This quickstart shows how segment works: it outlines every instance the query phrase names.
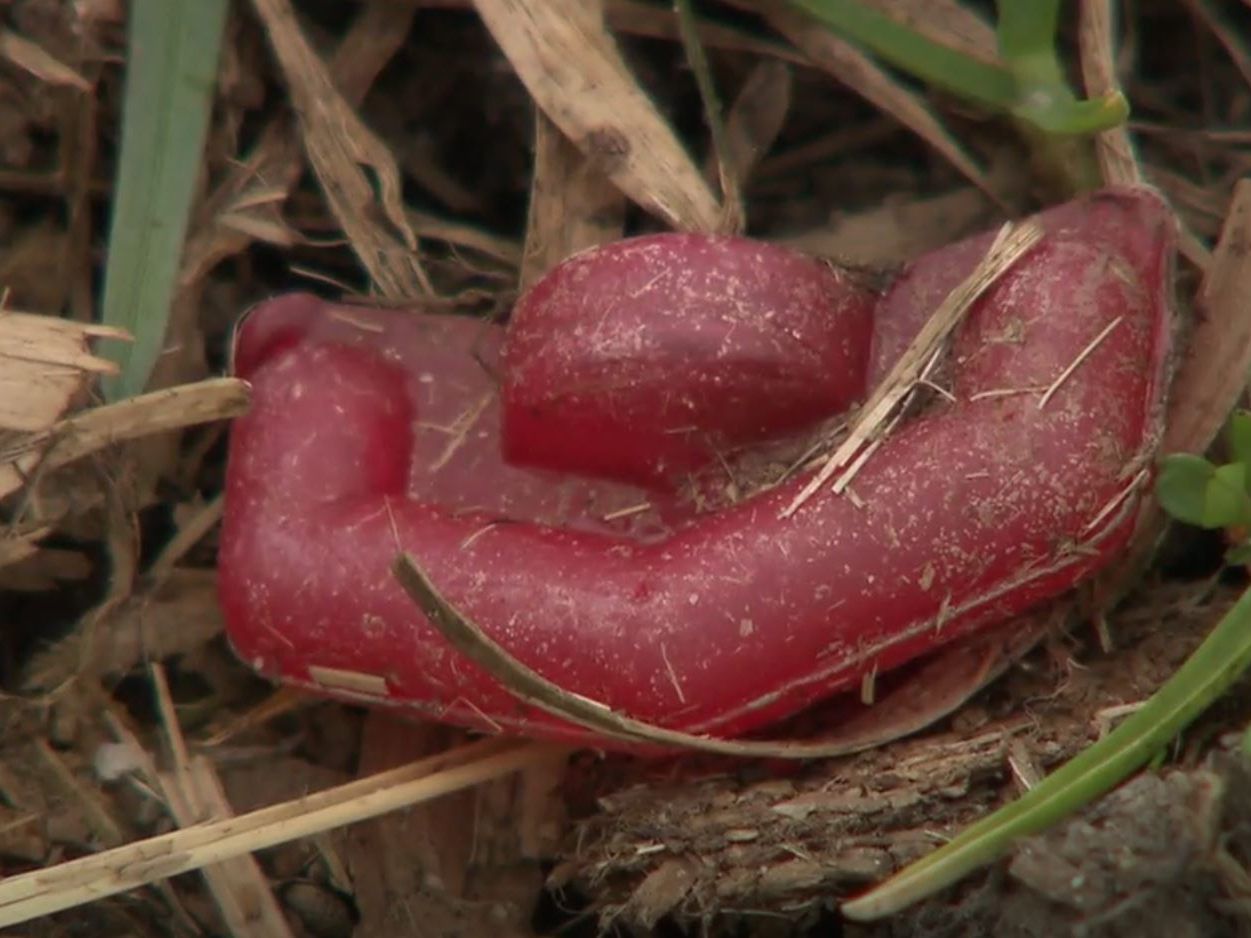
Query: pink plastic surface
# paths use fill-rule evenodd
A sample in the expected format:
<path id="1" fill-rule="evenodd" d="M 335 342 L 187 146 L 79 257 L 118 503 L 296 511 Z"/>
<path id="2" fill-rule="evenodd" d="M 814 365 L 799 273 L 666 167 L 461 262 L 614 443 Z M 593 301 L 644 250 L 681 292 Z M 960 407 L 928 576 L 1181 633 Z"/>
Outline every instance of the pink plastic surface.
<path id="1" fill-rule="evenodd" d="M 1171 324 L 1168 293 L 1174 234 L 1166 208 L 1147 191 L 1116 189 L 1041 215 L 1048 236 L 975 306 L 953 341 L 948 389 L 953 395 L 897 427 L 855 477 L 852 497 L 822 491 L 790 519 L 780 515 L 807 477 L 726 507 L 702 512 L 676 494 L 505 463 L 501 443 L 499 328 L 465 319 L 337 306 L 298 294 L 256 308 L 239 330 L 236 369 L 254 385 L 254 407 L 233 429 L 220 560 L 221 594 L 231 639 L 240 655 L 265 675 L 347 697 L 409 707 L 432 717 L 490 730 L 582 741 L 595 737 L 528 708 L 447 645 L 390 578 L 390 564 L 401 547 L 413 553 L 449 599 L 520 659 L 563 687 L 639 719 L 687 731 L 731 736 L 749 732 L 965 634 L 1000 623 L 1071 586 L 1113 558 L 1131 533 L 1138 486 L 1158 428 Z M 974 267 L 989 244 L 989 234 L 929 255 L 907 269 L 877 306 L 871 337 L 851 311 L 864 295 L 851 284 L 827 322 L 832 334 L 803 340 L 837 363 L 858 350 L 869 382 L 878 381 L 947 291 Z M 670 367 L 665 380 L 698 404 L 686 417 L 717 420 L 751 382 L 729 367 L 725 385 Z M 767 343 L 768 330 L 746 328 L 682 353 L 748 361 Z M 536 367 L 531 379 L 505 378 L 518 395 L 533 380 L 536 401 L 556 401 L 560 375 Z M 619 444 L 583 422 L 567 441 L 606 454 Z M 856 396 L 853 365 L 819 390 L 833 401 Z M 622 414 L 615 407 L 604 424 L 614 436 L 643 426 L 645 409 Z M 661 373 L 627 361 L 645 397 L 655 394 Z M 593 374 L 575 345 L 560 354 L 574 374 Z M 564 329 L 576 298 L 566 295 L 546 323 Z M 565 341 L 521 320 L 527 343 Z M 578 462 L 578 445 L 552 450 L 555 466 Z M 762 431 L 755 417 L 724 432 L 757 438 Z M 589 309 L 599 309 L 594 268 L 584 277 Z M 1041 408 L 1040 395 L 1086 353 Z M 656 336 L 683 332 L 667 311 Z M 622 476 L 655 478 L 643 460 Z M 638 310 L 629 327 L 647 333 L 647 313 Z M 666 249 L 660 278 L 682 255 Z M 719 351 L 741 340 L 745 359 Z M 603 473 L 599 454 L 584 467 Z"/>

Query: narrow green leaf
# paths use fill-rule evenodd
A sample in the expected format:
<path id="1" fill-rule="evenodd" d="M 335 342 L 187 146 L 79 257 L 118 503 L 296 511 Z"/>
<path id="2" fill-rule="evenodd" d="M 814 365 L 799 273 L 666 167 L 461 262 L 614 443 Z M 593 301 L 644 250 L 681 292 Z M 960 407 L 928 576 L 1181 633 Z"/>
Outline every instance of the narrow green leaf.
<path id="1" fill-rule="evenodd" d="M 1006 61 L 1044 52 L 1050 53 L 1054 48 L 1059 22 L 1060 0 L 997 0 L 996 6 L 997 16 L 996 32 L 1000 52 Z"/>
<path id="2" fill-rule="evenodd" d="M 1224 558 L 1224 562 L 1230 566 L 1251 564 L 1251 543 L 1244 542 L 1229 548 L 1226 552 Z"/>
<path id="3" fill-rule="evenodd" d="M 1001 66 L 980 61 L 929 39 L 856 0 L 791 0 L 794 5 L 804 10 L 833 31 L 872 52 L 882 59 L 931 84 L 996 112 L 1008 111 L 1017 101 L 1017 89 L 1012 74 Z"/>
<path id="4" fill-rule="evenodd" d="M 1164 509 L 1177 520 L 1197 526 L 1206 526 L 1207 506 L 1207 488 L 1210 481 L 1215 477 L 1216 467 L 1205 458 L 1190 454 L 1173 454 L 1163 458 L 1156 482 L 1156 495 Z"/>
<path id="5" fill-rule="evenodd" d="M 1251 502 L 1246 491 L 1247 471 L 1246 464 L 1240 462 L 1223 465 L 1217 468 L 1206 490 L 1206 527 L 1221 528 L 1248 523 L 1251 519 Z"/>
<path id="6" fill-rule="evenodd" d="M 1128 102 L 1118 91 L 1099 99 L 1076 100 L 1066 88 L 1054 89 L 1023 90 L 1021 101 L 1011 109 L 1014 116 L 1031 123 L 1047 133 L 1054 135 L 1085 135 L 1105 130 L 1123 123 L 1129 116 Z"/>
<path id="7" fill-rule="evenodd" d="M 135 342 L 111 351 L 122 371 L 104 384 L 105 395 L 110 401 L 138 393 L 144 388 L 163 344 L 192 202 L 201 169 L 203 147 L 209 119 L 228 0 L 134 0 L 131 4 L 122 136 L 105 275 L 102 322 L 131 331 Z"/>
<path id="8" fill-rule="evenodd" d="M 1128 117 L 1128 104 L 1119 93 L 1097 100 L 1077 100 L 1064 80 L 1064 70 L 1055 51 L 1055 26 L 1058 16 L 1058 0 L 1002 0 L 999 9 L 998 37 L 1005 64 L 988 63 L 936 42 L 857 0 L 790 0 L 834 32 L 863 47 L 885 61 L 938 88 L 997 113 L 1005 113 L 1050 135 L 1086 134 L 1117 125 Z"/>
<path id="9" fill-rule="evenodd" d="M 842 911 L 850 919 L 864 921 L 885 917 L 951 884 L 1003 854 L 1019 838 L 1038 833 L 1106 793 L 1146 763 L 1231 686 L 1251 662 L 1251 592 L 1250 588 L 1218 623 L 1208 637 L 1163 687 L 1106 737 L 1079 754 L 1022 797 L 964 830 L 953 840 L 864 895 L 843 904 Z"/>
<path id="10" fill-rule="evenodd" d="M 1240 409 L 1231 414 L 1227 427 L 1227 441 L 1230 449 L 1231 457 L 1234 461 L 1251 464 L 1251 411 Z"/>

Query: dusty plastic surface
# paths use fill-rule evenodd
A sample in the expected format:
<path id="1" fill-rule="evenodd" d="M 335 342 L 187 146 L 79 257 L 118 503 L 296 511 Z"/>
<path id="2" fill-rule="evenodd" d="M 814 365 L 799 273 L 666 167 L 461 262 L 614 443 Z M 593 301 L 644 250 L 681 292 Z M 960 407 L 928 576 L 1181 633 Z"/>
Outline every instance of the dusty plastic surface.
<path id="1" fill-rule="evenodd" d="M 233 430 L 220 558 L 221 593 L 231 639 L 241 656 L 266 675 L 342 696 L 410 707 L 433 717 L 489 730 L 587 742 L 586 732 L 529 709 L 447 646 L 393 582 L 388 568 L 401 546 L 414 554 L 448 598 L 524 662 L 564 687 L 633 717 L 692 732 L 741 735 L 972 631 L 999 624 L 1105 565 L 1129 538 L 1140 491 L 1129 483 L 1146 466 L 1159 426 L 1171 325 L 1169 305 L 1173 232 L 1167 211 L 1150 192 L 1121 189 L 1094 195 L 1040 216 L 1048 235 L 972 311 L 954 339 L 946 385 L 953 394 L 897 428 L 855 477 L 854 499 L 822 491 L 790 519 L 779 517 L 806 477 L 715 511 L 700 513 L 675 495 L 503 462 L 496 378 L 501 330 L 468 320 L 337 306 L 306 296 L 283 297 L 255 310 L 239 331 L 236 371 L 254 384 L 254 408 Z M 877 381 L 948 290 L 972 269 L 990 243 L 989 234 L 926 256 L 903 273 L 876 308 L 873 335 L 862 347 L 869 382 Z M 1088 354 L 1040 409 L 1041 395 L 1087 350 Z M 703 407 L 717 411 L 716 385 L 702 385 Z M 616 511 L 647 503 L 652 509 L 611 520 Z"/>
<path id="2" fill-rule="evenodd" d="M 512 462 L 672 489 L 683 474 L 710 464 L 718 453 L 804 427 L 852 405 L 864 392 L 875 295 L 831 265 L 784 248 L 747 239 L 674 233 L 630 239 L 582 252 L 554 268 L 520 299 L 511 315 L 503 352 L 503 435 L 505 456 Z"/>

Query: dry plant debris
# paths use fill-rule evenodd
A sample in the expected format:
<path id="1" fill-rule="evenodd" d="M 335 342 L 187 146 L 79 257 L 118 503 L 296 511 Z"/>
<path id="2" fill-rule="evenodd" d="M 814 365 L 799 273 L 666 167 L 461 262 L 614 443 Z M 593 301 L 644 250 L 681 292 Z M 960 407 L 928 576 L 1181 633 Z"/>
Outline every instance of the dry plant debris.
<path id="1" fill-rule="evenodd" d="M 911 130 L 933 147 L 974 184 L 993 198 L 999 198 L 985 171 L 942 123 L 925 101 L 852 44 L 837 37 L 805 14 L 773 0 L 765 5 L 765 14 L 775 27 L 808 56 L 809 60 Z M 736 4 L 755 7 L 744 0 L 735 0 Z"/>
<path id="2" fill-rule="evenodd" d="M 113 363 L 92 353 L 89 346 L 93 339 L 125 340 L 127 334 L 112 328 L 8 310 L 0 308 L 0 432 L 13 431 L 32 433 L 48 430 L 97 375 L 113 373 L 117 369 Z"/>
<path id="3" fill-rule="evenodd" d="M 594 167 L 606 175 L 628 195 L 680 230 L 715 231 L 721 219 L 721 209 L 692 159 L 644 93 L 639 88 L 619 54 L 614 40 L 582 0 L 476 0 L 475 6 L 539 107 L 586 155 Z"/>
<path id="4" fill-rule="evenodd" d="M 507 740 L 486 740 L 300 799 L 238 816 L 199 822 L 172 832 L 30 873 L 0 880 L 0 927 L 12 925 L 216 863 L 428 800 L 517 771 L 526 765 L 551 759 L 553 747 Z"/>
<path id="5" fill-rule="evenodd" d="M 90 409 L 57 422 L 41 432 L 6 440 L 0 455 L 0 496 L 11 494 L 21 488 L 38 471 L 47 471 L 83 458 L 113 444 L 209 422 L 228 419 L 242 413 L 248 402 L 247 386 L 233 378 L 220 378 L 153 392 L 113 404 Z"/>
<path id="6" fill-rule="evenodd" d="M 881 439 L 889 432 L 905 401 L 933 369 L 946 341 L 973 303 L 1038 242 L 1043 232 L 1035 225 L 1024 223 L 1016 227 L 1006 226 L 1001 230 L 982 261 L 942 302 L 857 415 L 848 435 L 825 461 L 821 469 L 784 510 L 784 517 L 790 517 L 840 470 L 845 470 L 833 483 L 832 489 L 837 495 L 842 493 Z"/>
<path id="7" fill-rule="evenodd" d="M 327 67 L 308 44 L 301 31 L 293 9 L 287 0 L 255 0 L 256 9 L 266 26 L 267 35 L 284 70 L 293 105 L 301 120 L 307 153 L 334 214 L 383 297 L 395 300 L 430 297 L 434 291 L 418 257 L 416 240 L 403 209 L 399 173 L 392 154 L 349 106 L 328 75 Z M 381 195 L 376 197 L 364 167 L 369 167 L 377 176 Z M 374 217 L 378 201 L 389 228 Z"/>

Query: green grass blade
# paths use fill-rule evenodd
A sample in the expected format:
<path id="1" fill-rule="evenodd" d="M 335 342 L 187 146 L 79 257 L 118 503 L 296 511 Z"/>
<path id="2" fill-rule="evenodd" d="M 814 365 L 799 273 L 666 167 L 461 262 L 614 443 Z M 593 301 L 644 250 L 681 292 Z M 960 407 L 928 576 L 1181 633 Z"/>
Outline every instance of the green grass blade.
<path id="1" fill-rule="evenodd" d="M 934 86 L 996 113 L 1007 113 L 1048 135 L 1085 135 L 1123 123 L 1129 113 L 1126 100 L 1118 94 L 1091 101 L 1077 99 L 1067 85 L 1054 45 L 1059 12 L 1059 0 L 1000 0 L 997 32 L 1003 64 L 987 63 L 932 40 L 885 15 L 854 0 L 791 0 L 792 4 L 810 14 L 830 30 L 862 46 L 880 58 Z"/>
<path id="2" fill-rule="evenodd" d="M 1077 100 L 1065 89 L 1049 89 L 1056 92 L 1048 99 L 1043 95 L 1041 103 L 1037 103 L 1029 95 L 1025 95 L 1021 105 L 1012 110 L 1017 118 L 1027 121 L 1047 133 L 1055 135 L 1086 135 L 1109 129 L 1123 123 L 1129 116 L 1129 103 L 1119 91 L 1098 99 Z"/>
<path id="3" fill-rule="evenodd" d="M 871 891 L 844 904 L 841 911 L 849 919 L 867 921 L 885 917 L 953 883 L 1004 853 L 1016 839 L 1042 831 L 1110 790 L 1142 766 L 1232 685 L 1251 662 L 1251 589 L 1247 590 L 1185 663 L 1147 703 L 1102 740 L 1086 749 L 1017 800 L 967 828 L 949 843 L 905 869 Z"/>
<path id="4" fill-rule="evenodd" d="M 122 120 L 123 126 L 105 275 L 102 322 L 128 330 L 135 341 L 112 351 L 121 373 L 103 383 L 106 398 L 113 401 L 142 391 L 163 345 L 193 197 L 200 171 L 228 2 L 224 0 L 132 0 L 130 11 L 127 70 Z"/>
<path id="5" fill-rule="evenodd" d="M 977 60 L 944 45 L 937 43 L 878 12 L 853 0 L 792 0 L 793 4 L 807 12 L 833 31 L 866 48 L 882 59 L 937 87 L 998 112 L 1010 110 L 1017 102 L 1017 88 L 1013 76 L 1006 68 Z"/>
<path id="6" fill-rule="evenodd" d="M 1059 0 L 998 0 L 996 30 L 1000 54 L 1018 82 L 1018 86 L 1066 86 L 1055 48 L 1060 6 Z"/>

